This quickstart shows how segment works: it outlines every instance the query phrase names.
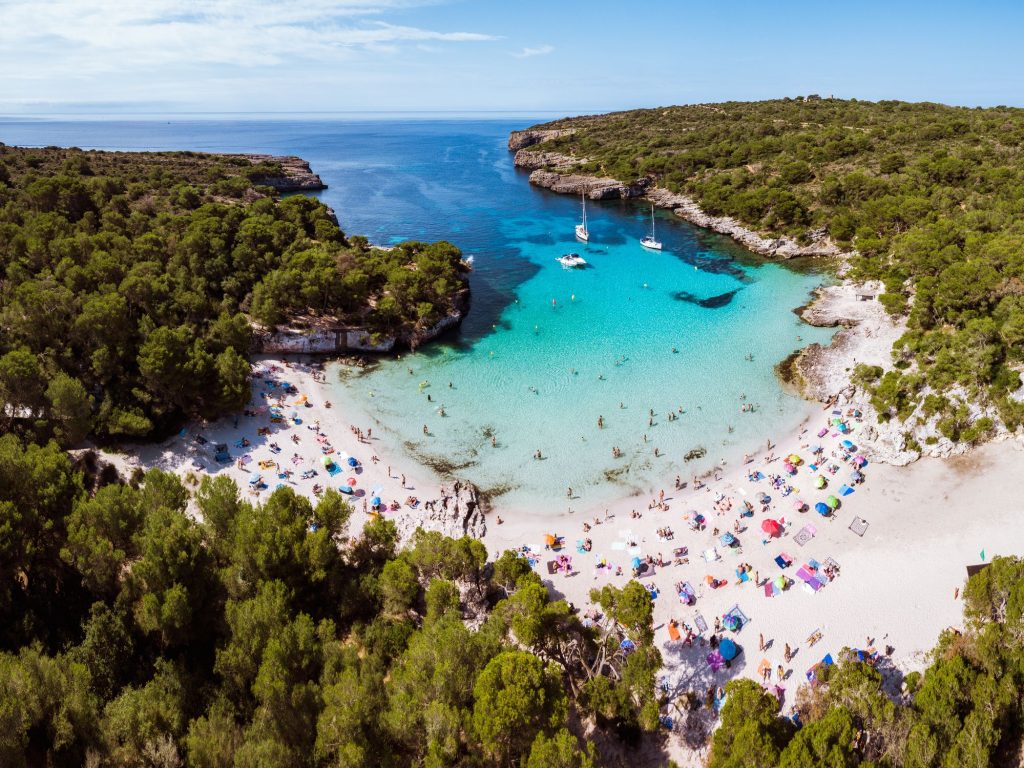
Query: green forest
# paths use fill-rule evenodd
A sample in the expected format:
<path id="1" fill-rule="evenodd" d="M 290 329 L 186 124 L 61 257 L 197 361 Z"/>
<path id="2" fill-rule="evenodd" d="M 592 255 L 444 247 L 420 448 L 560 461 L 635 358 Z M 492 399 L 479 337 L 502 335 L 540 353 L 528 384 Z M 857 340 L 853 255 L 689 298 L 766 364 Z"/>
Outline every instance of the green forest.
<path id="1" fill-rule="evenodd" d="M 281 167 L 269 161 L 255 164 L 244 158 L 190 153 L 114 153 L 52 148 L 26 149 L 0 146 L 0 427 L 44 441 L 52 437 L 65 446 L 74 445 L 90 434 L 103 441 L 159 434 L 188 416 L 211 418 L 242 407 L 249 398 L 249 357 L 255 325 L 267 327 L 290 320 L 350 323 L 376 332 L 408 336 L 450 314 L 466 285 L 460 251 L 450 244 L 408 242 L 389 250 L 371 248 L 363 237 L 346 237 L 324 204 L 303 195 L 282 198 L 258 181 L 281 175 Z"/>
<path id="2" fill-rule="evenodd" d="M 882 302 L 891 313 L 908 315 L 908 331 L 894 346 L 892 369 L 861 368 L 857 381 L 868 389 L 882 419 L 935 418 L 940 433 L 953 440 L 974 441 L 993 428 L 993 418 L 972 416 L 971 403 L 991 405 L 1011 430 L 1024 421 L 1024 404 L 1009 395 L 1020 387 L 1024 348 L 1024 110 L 1011 108 L 958 108 L 929 103 L 871 102 L 811 96 L 759 102 L 674 106 L 558 120 L 534 128 L 574 130 L 525 150 L 558 152 L 578 158 L 577 170 L 630 182 L 646 178 L 663 187 L 692 196 L 710 214 L 731 216 L 757 231 L 791 236 L 804 243 L 822 232 L 851 254 L 850 277 L 883 281 Z"/>
<path id="3" fill-rule="evenodd" d="M 490 562 L 481 542 L 420 531 L 399 551 L 393 522 L 378 518 L 357 535 L 348 535 L 350 508 L 339 493 L 329 489 L 315 504 L 283 487 L 259 505 L 243 501 L 232 479 L 208 476 L 189 487 L 174 475 L 153 469 L 125 484 L 88 454 L 76 464 L 53 441 L 43 447 L 0 435 L 0 765 L 10 768 L 34 766 L 275 767 L 524 766 L 528 768 L 587 768 L 597 764 L 594 746 L 584 747 L 568 726 L 587 719 L 613 744 L 628 746 L 659 725 L 654 676 L 662 661 L 654 646 L 649 593 L 637 582 L 593 592 L 608 620 L 586 627 L 564 601 L 554 601 L 526 560 L 509 551 Z"/>

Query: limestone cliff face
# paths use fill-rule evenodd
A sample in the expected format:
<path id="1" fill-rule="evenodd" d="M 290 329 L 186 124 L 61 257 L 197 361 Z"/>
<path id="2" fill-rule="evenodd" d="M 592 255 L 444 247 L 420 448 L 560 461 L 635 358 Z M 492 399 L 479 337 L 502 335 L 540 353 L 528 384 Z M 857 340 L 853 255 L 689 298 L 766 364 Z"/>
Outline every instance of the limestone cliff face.
<path id="1" fill-rule="evenodd" d="M 282 167 L 283 175 L 266 177 L 254 180 L 255 184 L 272 187 L 279 192 L 294 192 L 319 191 L 327 188 L 318 175 L 312 171 L 308 162 L 296 156 L 277 156 L 254 154 L 237 155 L 243 157 L 255 165 L 264 162 L 276 162 Z"/>
<path id="2" fill-rule="evenodd" d="M 511 132 L 508 143 L 508 147 L 510 151 L 516 151 L 550 139 L 574 133 L 576 129 L 550 129 L 548 130 L 531 130 L 515 131 Z"/>

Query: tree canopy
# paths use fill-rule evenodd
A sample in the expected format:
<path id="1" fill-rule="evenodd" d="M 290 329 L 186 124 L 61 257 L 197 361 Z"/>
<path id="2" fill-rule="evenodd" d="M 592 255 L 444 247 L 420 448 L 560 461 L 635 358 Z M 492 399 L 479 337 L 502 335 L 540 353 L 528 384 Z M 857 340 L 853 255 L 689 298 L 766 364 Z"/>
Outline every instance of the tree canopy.
<path id="1" fill-rule="evenodd" d="M 301 194 L 278 199 L 273 189 L 255 183 L 282 173 L 274 163 L 252 163 L 245 158 L 187 153 L 111 153 L 52 148 L 31 150 L 0 145 L 0 425 L 45 440 L 52 436 L 65 446 L 75 445 L 90 433 L 101 439 L 140 438 L 167 428 L 186 416 L 214 417 L 242 407 L 249 400 L 249 358 L 255 324 L 266 328 L 280 323 L 352 325 L 377 333 L 410 337 L 454 311 L 465 285 L 465 268 L 458 250 L 448 243 L 404 243 L 389 249 L 371 248 L 363 237 L 345 237 L 327 206 Z"/>

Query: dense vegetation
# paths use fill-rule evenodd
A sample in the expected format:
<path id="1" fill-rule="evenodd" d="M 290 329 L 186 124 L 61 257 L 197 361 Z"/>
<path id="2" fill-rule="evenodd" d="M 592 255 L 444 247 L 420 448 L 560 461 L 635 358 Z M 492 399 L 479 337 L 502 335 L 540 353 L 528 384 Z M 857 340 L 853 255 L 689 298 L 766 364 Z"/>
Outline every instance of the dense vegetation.
<path id="1" fill-rule="evenodd" d="M 537 128 L 573 128 L 574 133 L 549 140 L 531 148 L 576 156 L 580 170 L 631 181 L 647 176 L 671 190 L 690 194 L 711 214 L 732 216 L 757 230 L 790 235 L 805 242 L 823 233 L 842 246 L 857 250 L 851 261 L 853 277 L 883 280 L 886 290 L 881 300 L 892 313 L 909 313 L 908 331 L 894 347 L 894 370 L 863 369 L 859 373 L 883 419 L 934 418 L 940 432 L 951 439 L 973 440 L 993 427 L 992 419 L 973 416 L 966 403 L 990 403 L 1011 429 L 1024 420 L 1024 406 L 1010 394 L 1019 388 L 1024 349 L 1024 110 L 1007 108 L 975 109 L 887 101 L 876 103 L 810 97 L 750 103 L 726 103 L 641 110 L 557 121 Z"/>
<path id="2" fill-rule="evenodd" d="M 346 534 L 350 510 L 340 494 L 328 490 L 315 505 L 284 487 L 257 506 L 242 500 L 231 479 L 207 477 L 191 492 L 174 476 L 154 469 L 127 485 L 115 481 L 116 473 L 77 471 L 56 444 L 24 445 L 13 435 L 0 436 L 0 766 L 192 766 L 196 768 L 330 766 L 509 766 L 582 768 L 596 764 L 593 747 L 583 747 L 567 725 L 595 724 L 611 743 L 629 742 L 658 726 L 655 674 L 662 661 L 653 644 L 650 596 L 636 581 L 621 590 L 608 586 L 593 595 L 609 618 L 601 626 L 585 627 L 563 601 L 554 601 L 526 561 L 508 551 L 491 564 L 480 541 L 419 532 L 407 548 L 397 552 L 394 524 L 379 519 L 354 538 Z M 619 647 L 626 637 L 636 645 L 631 653 Z"/>
<path id="3" fill-rule="evenodd" d="M 368 247 L 364 237 L 345 238 L 325 206 L 303 195 L 277 200 L 272 189 L 253 183 L 282 173 L 274 163 L 253 164 L 244 158 L 177 153 L 111 153 L 56 149 L 30 150 L 0 146 L 0 426 L 71 446 L 91 432 L 101 438 L 144 437 L 187 415 L 210 417 L 243 406 L 249 395 L 247 358 L 252 343 L 253 321 L 267 327 L 294 318 L 350 322 L 377 332 L 408 335 L 448 314 L 465 282 L 459 251 L 449 244 L 407 243 L 388 251 Z"/>
<path id="4" fill-rule="evenodd" d="M 890 766 L 894 768 L 974 768 L 1020 765 L 1024 752 L 1024 701 L 1020 695 L 1024 682 L 1024 562 L 1011 558 L 1000 558 L 969 580 L 964 595 L 967 628 L 963 633 L 947 630 L 932 653 L 932 664 L 923 674 L 913 673 L 905 677 L 902 694 L 894 700 L 883 691 L 881 675 L 874 667 L 850 657 L 820 671 L 818 686 L 801 688 L 797 702 L 803 725 L 798 731 L 790 720 L 777 717 L 778 702 L 750 680 L 730 682 L 721 725 L 714 735 L 710 768 L 851 768 L 855 766 Z"/>

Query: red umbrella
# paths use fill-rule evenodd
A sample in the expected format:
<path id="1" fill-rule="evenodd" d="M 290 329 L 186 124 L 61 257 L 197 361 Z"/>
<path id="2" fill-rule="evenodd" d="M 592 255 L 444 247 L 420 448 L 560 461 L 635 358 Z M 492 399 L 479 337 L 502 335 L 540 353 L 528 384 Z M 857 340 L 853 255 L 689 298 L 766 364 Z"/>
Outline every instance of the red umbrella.
<path id="1" fill-rule="evenodd" d="M 770 536 L 773 537 L 777 537 L 781 531 L 781 526 L 778 521 L 771 519 L 765 519 L 761 525 L 762 530 Z"/>

